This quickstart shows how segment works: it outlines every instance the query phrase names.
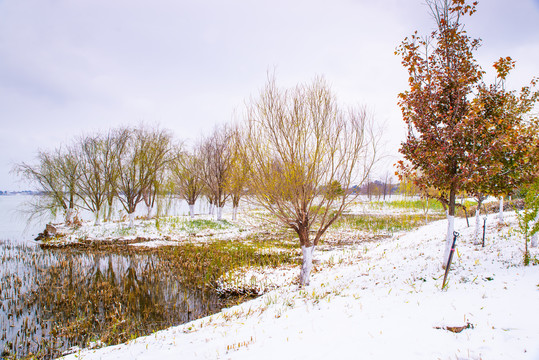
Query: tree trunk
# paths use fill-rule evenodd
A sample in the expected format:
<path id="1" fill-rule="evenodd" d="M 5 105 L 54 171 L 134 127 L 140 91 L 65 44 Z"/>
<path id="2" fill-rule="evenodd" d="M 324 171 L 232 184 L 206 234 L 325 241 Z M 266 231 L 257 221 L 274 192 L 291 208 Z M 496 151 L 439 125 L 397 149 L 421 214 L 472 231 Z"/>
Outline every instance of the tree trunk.
<path id="1" fill-rule="evenodd" d="M 300 286 L 308 286 L 310 283 L 310 275 L 312 268 L 312 262 L 315 246 L 313 245 L 309 247 L 303 245 L 301 246 L 302 252 L 302 266 L 300 274 Z"/>
<path id="2" fill-rule="evenodd" d="M 445 248 L 444 255 L 442 261 L 442 267 L 445 268 L 447 264 L 449 257 L 452 245 L 454 228 L 455 203 L 456 197 L 455 190 L 451 189 L 450 191 L 449 204 L 447 212 L 447 216 L 448 224 L 446 238 Z"/>
<path id="3" fill-rule="evenodd" d="M 218 221 L 222 220 L 222 213 L 223 207 L 217 206 L 216 209 L 216 220 Z"/>
<path id="4" fill-rule="evenodd" d="M 238 208 L 239 207 L 235 206 L 233 208 L 232 220 L 235 221 L 237 217 L 237 214 Z"/>
<path id="5" fill-rule="evenodd" d="M 107 220 L 109 223 L 112 219 L 113 207 L 112 203 L 109 203 L 109 205 L 107 211 Z"/>
<path id="6" fill-rule="evenodd" d="M 151 217 L 152 212 L 153 208 L 150 204 L 150 206 L 147 205 L 147 212 L 146 219 L 150 219 Z"/>
<path id="7" fill-rule="evenodd" d="M 531 238 L 530 247 L 534 248 L 538 246 L 538 233 L 535 233 Z"/>
<path id="8" fill-rule="evenodd" d="M 135 214 L 134 212 L 128 214 L 129 219 L 129 223 L 128 227 L 131 228 L 135 227 L 134 226 Z"/>
<path id="9" fill-rule="evenodd" d="M 481 226 L 480 221 L 480 209 L 479 204 L 475 214 L 475 221 L 474 240 L 474 244 L 477 245 L 481 244 L 482 243 L 479 239 L 480 229 Z"/>
<path id="10" fill-rule="evenodd" d="M 502 223 L 504 222 L 504 197 L 502 196 L 500 196 L 499 211 L 499 222 Z"/>
<path id="11" fill-rule="evenodd" d="M 530 243 L 530 247 L 534 248 L 538 246 L 538 240 L 539 234 L 537 233 L 536 233 L 532 235 Z M 535 222 L 536 224 L 539 220 L 539 211 L 535 219 Z"/>
<path id="12" fill-rule="evenodd" d="M 443 266 L 444 270 L 446 266 L 448 261 L 452 245 L 453 236 L 454 228 L 454 216 L 448 214 L 447 216 L 448 224 L 445 248 L 442 266 Z"/>
<path id="13" fill-rule="evenodd" d="M 427 196 L 426 200 L 426 204 L 425 217 L 425 223 L 427 226 L 428 222 L 428 218 L 429 204 L 429 199 Z"/>
<path id="14" fill-rule="evenodd" d="M 98 226 L 101 225 L 101 221 L 99 213 L 99 211 L 96 211 L 94 212 L 95 220 L 94 226 Z"/>
<path id="15" fill-rule="evenodd" d="M 70 224 L 72 223 L 73 219 L 73 209 L 71 208 L 67 208 L 65 214 L 65 224 L 69 225 Z"/>
<path id="16" fill-rule="evenodd" d="M 189 211 L 191 219 L 194 218 L 195 212 L 195 205 L 193 204 L 189 204 Z"/>

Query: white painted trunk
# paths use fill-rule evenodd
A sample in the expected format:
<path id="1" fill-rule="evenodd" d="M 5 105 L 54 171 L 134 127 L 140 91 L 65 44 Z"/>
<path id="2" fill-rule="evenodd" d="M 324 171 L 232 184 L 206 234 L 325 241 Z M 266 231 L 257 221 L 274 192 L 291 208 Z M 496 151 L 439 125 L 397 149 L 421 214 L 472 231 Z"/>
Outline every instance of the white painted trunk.
<path id="1" fill-rule="evenodd" d="M 220 221 L 221 219 L 222 221 L 222 212 L 223 208 L 218 206 L 216 208 L 216 220 Z"/>
<path id="2" fill-rule="evenodd" d="M 235 206 L 233 208 L 232 220 L 235 221 L 237 217 L 237 214 L 238 208 L 239 207 Z"/>
<path id="3" fill-rule="evenodd" d="M 500 197 L 499 210 L 499 222 L 502 223 L 504 222 L 504 212 L 503 208 L 504 204 L 504 197 L 502 196 Z"/>
<path id="4" fill-rule="evenodd" d="M 97 226 L 101 225 L 101 220 L 99 214 L 99 212 L 97 211 L 94 213 L 95 219 L 94 225 Z"/>
<path id="5" fill-rule="evenodd" d="M 152 207 L 147 207 L 147 214 L 146 218 L 149 219 L 151 218 L 152 210 L 153 210 Z"/>
<path id="6" fill-rule="evenodd" d="M 215 205 L 211 204 L 209 206 L 209 214 L 213 216 L 214 214 L 214 206 Z"/>
<path id="7" fill-rule="evenodd" d="M 475 223 L 474 240 L 474 244 L 477 245 L 481 244 L 482 243 L 479 236 L 480 232 L 480 209 L 477 209 L 475 215 Z"/>
<path id="8" fill-rule="evenodd" d="M 68 224 L 72 223 L 73 219 L 73 209 L 68 208 L 66 211 L 65 216 L 65 223 Z"/>
<path id="9" fill-rule="evenodd" d="M 194 218 L 195 212 L 195 205 L 193 204 L 191 205 L 189 205 L 189 209 L 190 217 L 193 218 Z"/>
<path id="10" fill-rule="evenodd" d="M 534 233 L 536 234 L 532 235 L 530 243 L 530 247 L 534 248 L 538 246 L 538 241 L 539 235 L 538 233 Z M 539 213 L 538 213 L 535 219 L 535 223 L 537 223 L 539 220 Z"/>
<path id="11" fill-rule="evenodd" d="M 133 213 L 129 213 L 128 215 L 129 219 L 129 223 L 128 227 L 131 228 L 135 227 L 134 226 L 135 214 L 133 211 Z"/>
<path id="12" fill-rule="evenodd" d="M 449 257 L 452 245 L 454 228 L 454 216 L 447 215 L 448 224 L 446 240 L 444 254 L 442 261 L 442 265 L 444 269 L 445 268 L 447 264 Z"/>
<path id="13" fill-rule="evenodd" d="M 310 275 L 312 268 L 312 264 L 314 249 L 316 247 L 312 246 L 311 247 L 301 246 L 303 258 L 302 259 L 302 266 L 300 276 L 300 286 L 308 286 L 310 282 Z"/>
<path id="14" fill-rule="evenodd" d="M 538 237 L 539 237 L 538 233 L 534 233 L 536 234 L 532 235 L 530 243 L 530 247 L 534 248 L 538 246 L 539 240 L 538 242 Z"/>
<path id="15" fill-rule="evenodd" d="M 425 223 L 427 226 L 428 222 L 428 214 L 429 204 L 429 200 L 427 197 L 426 201 L 426 205 L 425 218 Z"/>

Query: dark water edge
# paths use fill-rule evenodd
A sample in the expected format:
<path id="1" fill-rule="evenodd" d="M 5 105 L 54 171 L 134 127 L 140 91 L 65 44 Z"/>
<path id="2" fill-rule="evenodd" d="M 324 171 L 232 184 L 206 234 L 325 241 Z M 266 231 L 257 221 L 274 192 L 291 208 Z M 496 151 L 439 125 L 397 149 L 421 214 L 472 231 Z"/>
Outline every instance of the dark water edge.
<path id="1" fill-rule="evenodd" d="M 0 240 L 0 257 L 2 264 L 0 271 L 0 350 L 3 358 L 21 358 L 29 356 L 45 359 L 57 357 L 72 346 L 87 347 L 92 342 L 100 341 L 106 344 L 115 344 L 218 312 L 223 305 L 223 301 L 213 292 L 203 287 L 192 285 L 177 271 L 175 260 L 166 249 L 143 251 L 130 248 L 84 249 L 71 248 L 55 249 L 43 249 L 33 244 Z"/>

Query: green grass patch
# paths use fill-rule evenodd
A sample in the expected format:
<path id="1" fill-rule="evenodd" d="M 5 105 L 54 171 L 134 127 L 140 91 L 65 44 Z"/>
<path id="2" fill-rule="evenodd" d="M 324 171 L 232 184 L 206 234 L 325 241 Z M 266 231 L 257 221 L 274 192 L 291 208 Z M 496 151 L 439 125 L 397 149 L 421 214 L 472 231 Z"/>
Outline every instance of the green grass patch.
<path id="1" fill-rule="evenodd" d="M 388 202 L 375 202 L 381 206 L 385 205 L 391 208 L 405 209 L 421 211 L 425 210 L 427 206 L 426 200 L 420 199 L 414 200 L 396 200 Z M 443 206 L 440 202 L 436 200 L 430 199 L 428 202 L 428 209 L 433 211 L 437 211 L 439 212 L 444 211 Z"/>
<path id="2" fill-rule="evenodd" d="M 194 243 L 189 243 L 160 250 L 167 259 L 173 272 L 177 273 L 187 285 L 202 289 L 209 290 L 221 276 L 230 271 L 245 267 L 277 267 L 287 264 L 299 264 L 299 260 L 295 255 L 293 249 L 297 248 L 297 243 L 293 248 L 291 243 L 282 240 L 268 241 L 230 241 L 220 240 L 214 242 L 198 244 Z M 261 251 L 265 249 L 279 249 L 283 251 Z"/>
<path id="3" fill-rule="evenodd" d="M 351 228 L 349 229 L 377 233 L 393 233 L 403 231 L 409 231 L 425 224 L 425 218 L 423 214 L 402 214 L 398 215 L 384 215 L 380 216 L 374 215 L 344 215 L 339 219 L 337 221 L 335 225 L 342 228 Z M 431 214 L 428 219 L 431 221 L 445 218 L 446 217 L 439 214 Z"/>
<path id="4" fill-rule="evenodd" d="M 162 229 L 167 229 L 179 231 L 186 231 L 190 233 L 196 233 L 200 231 L 211 229 L 212 230 L 222 230 L 230 228 L 234 226 L 226 220 L 216 221 L 217 220 L 202 219 L 186 219 L 178 217 L 163 217 L 156 220 L 156 227 L 161 230 Z"/>
<path id="5" fill-rule="evenodd" d="M 424 212 L 427 208 L 427 204 L 426 200 L 422 199 L 417 199 L 413 200 L 398 200 L 387 202 L 371 202 L 373 209 L 381 209 L 385 206 L 395 209 L 401 209 L 406 210 L 419 211 Z M 469 210 L 477 205 L 476 201 L 466 200 L 462 202 L 457 200 L 456 215 L 464 218 L 465 214 L 460 203 L 464 206 Z M 428 207 L 429 217 L 432 212 L 439 213 L 444 213 L 445 211 L 443 206 L 441 202 L 431 198 L 428 202 Z"/>

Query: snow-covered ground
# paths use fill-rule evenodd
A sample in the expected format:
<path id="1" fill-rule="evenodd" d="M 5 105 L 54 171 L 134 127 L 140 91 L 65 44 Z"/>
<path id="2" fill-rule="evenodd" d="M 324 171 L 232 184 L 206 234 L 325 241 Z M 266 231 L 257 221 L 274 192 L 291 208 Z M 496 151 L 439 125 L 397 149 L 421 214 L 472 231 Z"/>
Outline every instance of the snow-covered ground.
<path id="1" fill-rule="evenodd" d="M 453 259 L 447 290 L 441 290 L 443 271 L 440 263 L 447 221 L 434 222 L 417 230 L 375 242 L 366 242 L 350 247 L 315 252 L 318 270 L 313 274 L 311 285 L 302 289 L 294 285 L 287 285 L 271 291 L 256 299 L 225 310 L 220 313 L 131 341 L 125 344 L 94 350 L 85 350 L 69 355 L 67 359 L 372 359 L 539 359 L 539 266 L 522 267 L 524 241 L 516 231 L 515 213 L 506 213 L 506 226 L 500 227 L 492 218 L 487 225 L 486 248 L 472 244 L 473 227 L 467 228 L 465 219 L 456 219 L 456 229 L 461 235 L 457 241 L 458 251 Z M 445 328 L 467 326 L 461 333 L 453 333 Z M 532 249 L 532 257 L 539 257 L 538 249 Z"/>
<path id="2" fill-rule="evenodd" d="M 237 221 L 232 222 L 226 221 L 215 221 L 211 215 L 198 215 L 193 219 L 187 216 L 169 216 L 147 220 L 143 218 L 135 219 L 133 228 L 129 228 L 127 221 L 104 222 L 96 226 L 93 221 L 83 221 L 79 227 L 69 227 L 62 224 L 53 224 L 57 232 L 58 238 L 48 239 L 44 242 L 50 245 L 71 244 L 79 242 L 98 242 L 102 243 L 111 242 L 127 242 L 135 246 L 145 246 L 150 247 L 172 245 L 188 240 L 195 240 L 199 242 L 218 239 L 222 240 L 242 238 L 252 233 L 257 224 L 249 222 L 247 218 L 243 217 Z"/>

